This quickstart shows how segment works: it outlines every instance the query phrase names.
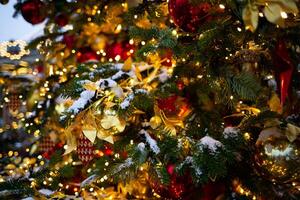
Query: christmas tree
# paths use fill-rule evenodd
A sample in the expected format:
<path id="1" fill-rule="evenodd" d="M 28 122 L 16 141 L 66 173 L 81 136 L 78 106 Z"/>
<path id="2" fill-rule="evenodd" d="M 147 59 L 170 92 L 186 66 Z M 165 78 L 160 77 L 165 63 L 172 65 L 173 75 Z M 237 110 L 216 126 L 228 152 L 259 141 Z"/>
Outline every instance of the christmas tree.
<path id="1" fill-rule="evenodd" d="M 17 130 L 27 134 L 27 143 L 16 150 L 11 146 L 1 151 L 0 199 L 66 199 L 70 198 L 87 199 L 182 199 L 186 200 L 249 199 L 268 200 L 300 198 L 300 118 L 299 114 L 300 98 L 300 41 L 299 0 L 121 0 L 117 1 L 77 0 L 17 0 L 15 16 L 20 15 L 32 25 L 45 23 L 44 34 L 30 42 L 28 49 L 37 49 L 41 56 L 37 61 L 38 70 L 33 75 L 43 74 L 29 87 L 23 86 L 26 96 L 26 109 L 14 123 Z M 4 126 L 3 133 L 11 132 L 13 126 Z M 9 102 L 9 98 L 3 96 L 3 105 Z"/>

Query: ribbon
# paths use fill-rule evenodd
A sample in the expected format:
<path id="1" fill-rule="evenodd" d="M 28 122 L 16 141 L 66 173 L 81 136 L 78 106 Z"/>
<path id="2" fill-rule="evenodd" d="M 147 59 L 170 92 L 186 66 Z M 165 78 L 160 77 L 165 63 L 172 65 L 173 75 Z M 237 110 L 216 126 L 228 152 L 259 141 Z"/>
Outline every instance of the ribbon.
<path id="1" fill-rule="evenodd" d="M 283 39 L 279 39 L 277 43 L 275 49 L 273 61 L 274 61 L 275 70 L 276 70 L 278 75 L 277 76 L 280 87 L 280 96 L 281 106 L 283 106 L 288 95 L 288 91 L 289 89 L 293 71 L 294 70 L 294 66 L 288 52 L 287 48 Z"/>

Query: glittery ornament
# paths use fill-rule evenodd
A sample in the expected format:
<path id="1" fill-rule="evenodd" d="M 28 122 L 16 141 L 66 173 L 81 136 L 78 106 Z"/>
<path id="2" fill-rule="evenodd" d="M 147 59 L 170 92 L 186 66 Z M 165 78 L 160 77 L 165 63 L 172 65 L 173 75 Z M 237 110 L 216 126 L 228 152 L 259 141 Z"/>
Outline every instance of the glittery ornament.
<path id="1" fill-rule="evenodd" d="M 93 143 L 91 143 L 89 139 L 82 134 L 81 134 L 79 138 L 78 137 L 77 146 L 77 151 L 78 157 L 83 163 L 87 163 L 92 160 L 95 156 L 94 148 Z"/>
<path id="2" fill-rule="evenodd" d="M 300 141 L 298 135 L 300 132 L 300 128 L 290 124 L 286 124 L 288 126 L 279 128 L 280 127 L 276 126 L 264 129 L 260 134 L 258 139 L 256 143 L 256 147 L 255 162 L 257 171 L 265 178 L 271 181 L 279 183 L 290 183 L 296 181 L 300 179 L 300 159 L 299 155 L 300 149 Z"/>
<path id="3" fill-rule="evenodd" d="M 79 49 L 76 55 L 77 61 L 77 62 L 81 63 L 90 62 L 98 61 L 99 59 L 99 57 L 96 52 L 91 49 L 92 48 L 86 47 L 84 48 Z"/>
<path id="4" fill-rule="evenodd" d="M 44 3 L 42 1 L 38 0 L 28 0 L 23 3 L 22 3 L 20 8 L 21 12 L 22 15 L 25 20 L 33 25 L 38 24 L 44 21 L 46 17 L 47 13 L 46 12 L 46 7 Z"/>
<path id="5" fill-rule="evenodd" d="M 169 12 L 171 17 L 176 25 L 183 30 L 187 32 L 196 32 L 202 24 L 211 20 L 212 18 L 211 14 L 210 14 L 212 6 L 209 3 L 205 2 L 199 3 L 195 5 L 191 4 L 189 0 L 169 0 Z"/>

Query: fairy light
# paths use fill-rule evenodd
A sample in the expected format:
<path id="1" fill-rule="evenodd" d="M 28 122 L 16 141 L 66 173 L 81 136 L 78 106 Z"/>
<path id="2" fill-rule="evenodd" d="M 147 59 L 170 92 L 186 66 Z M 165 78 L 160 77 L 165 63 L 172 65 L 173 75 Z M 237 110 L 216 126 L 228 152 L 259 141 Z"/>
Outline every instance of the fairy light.
<path id="1" fill-rule="evenodd" d="M 288 17 L 287 13 L 283 11 L 281 11 L 281 16 L 283 19 L 287 19 Z"/>
<path id="2" fill-rule="evenodd" d="M 221 4 L 219 4 L 219 8 L 221 9 L 225 9 L 225 5 Z"/>

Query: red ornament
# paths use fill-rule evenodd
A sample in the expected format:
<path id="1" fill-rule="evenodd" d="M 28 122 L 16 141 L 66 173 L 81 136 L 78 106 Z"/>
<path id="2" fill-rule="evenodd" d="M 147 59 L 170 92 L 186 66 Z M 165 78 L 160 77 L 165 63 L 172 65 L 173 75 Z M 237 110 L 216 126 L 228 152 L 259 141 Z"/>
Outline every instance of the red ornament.
<path id="1" fill-rule="evenodd" d="M 104 145 L 104 150 L 103 151 L 104 155 L 108 156 L 112 156 L 114 152 L 113 151 L 112 147 L 109 145 Z"/>
<path id="2" fill-rule="evenodd" d="M 26 21 L 34 25 L 37 24 L 38 24 L 44 21 L 46 17 L 46 7 L 44 3 L 42 1 L 38 0 L 28 0 L 23 3 L 22 4 L 20 9 L 23 17 Z"/>
<path id="3" fill-rule="evenodd" d="M 77 59 L 78 64 L 79 63 L 92 62 L 99 61 L 99 57 L 96 52 L 91 49 L 92 48 L 86 47 L 84 48 L 79 49 L 79 50 L 76 55 Z"/>
<path id="4" fill-rule="evenodd" d="M 182 91 L 185 87 L 185 86 L 184 82 L 180 80 L 181 81 L 177 81 L 176 83 L 178 90 Z"/>
<path id="5" fill-rule="evenodd" d="M 279 82 L 280 89 L 280 93 L 281 105 L 283 106 L 288 95 L 288 91 L 290 87 L 290 84 L 294 68 L 294 65 L 290 57 L 284 40 L 280 39 L 277 43 L 275 49 L 274 56 L 274 60 L 273 58 L 275 68 L 277 75 L 278 73 L 277 78 Z"/>
<path id="6" fill-rule="evenodd" d="M 157 102 L 158 108 L 165 112 L 166 115 L 176 115 L 179 117 L 185 117 L 189 114 L 191 110 L 190 105 L 187 98 L 182 97 L 175 95 L 171 95 L 171 96 L 164 98 L 158 99 Z"/>
<path id="7" fill-rule="evenodd" d="M 159 99 L 157 100 L 158 104 L 158 106 L 161 110 L 171 113 L 175 113 L 177 109 L 176 110 L 176 106 L 175 103 L 178 97 L 177 95 L 173 95 L 165 98 Z"/>
<path id="8" fill-rule="evenodd" d="M 68 24 L 69 20 L 67 15 L 63 14 L 60 14 L 55 17 L 55 22 L 58 26 L 62 27 Z"/>
<path id="9" fill-rule="evenodd" d="M 77 142 L 77 150 L 78 158 L 85 164 L 89 162 L 95 157 L 95 153 L 93 143 L 86 137 L 82 134 L 81 134 Z"/>
<path id="10" fill-rule="evenodd" d="M 107 46 L 106 51 L 106 55 L 108 59 L 112 59 L 114 60 L 119 58 L 121 60 L 125 60 L 129 57 L 132 56 L 135 50 L 134 46 L 130 44 L 127 42 L 117 42 Z"/>
<path id="11" fill-rule="evenodd" d="M 211 10 L 211 4 L 205 2 L 199 3 L 196 5 L 191 4 L 189 0 L 169 0 L 169 12 L 174 22 L 178 27 L 187 32 L 196 32 L 200 26 L 206 22 L 211 20 L 212 19 Z"/>
<path id="12" fill-rule="evenodd" d="M 164 60 L 161 64 L 164 66 L 171 67 L 172 65 L 172 56 L 173 54 L 171 50 L 168 50 L 166 51 L 162 54 L 161 59 Z"/>
<path id="13" fill-rule="evenodd" d="M 166 168 L 167 168 L 167 171 L 169 175 L 173 175 L 174 174 L 175 166 L 174 164 L 168 164 Z"/>
<path id="14" fill-rule="evenodd" d="M 35 71 L 38 73 L 43 73 L 44 71 L 44 66 L 40 65 L 39 65 L 35 67 Z"/>
<path id="15" fill-rule="evenodd" d="M 64 34 L 62 42 L 66 45 L 67 48 L 72 49 L 74 47 L 75 41 L 75 36 L 73 35 Z"/>

